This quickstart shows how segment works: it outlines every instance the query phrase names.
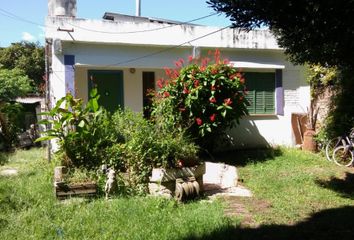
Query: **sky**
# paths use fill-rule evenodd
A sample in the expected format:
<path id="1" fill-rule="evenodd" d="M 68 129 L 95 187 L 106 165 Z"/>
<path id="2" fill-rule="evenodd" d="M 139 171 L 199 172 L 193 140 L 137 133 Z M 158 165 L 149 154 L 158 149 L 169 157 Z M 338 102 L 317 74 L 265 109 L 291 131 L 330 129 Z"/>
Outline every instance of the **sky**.
<path id="1" fill-rule="evenodd" d="M 7 47 L 12 43 L 22 41 L 22 40 L 41 43 L 43 46 L 44 38 L 44 24 L 47 13 L 48 0 L 0 0 L 0 47 Z M 146 17 L 153 17 L 185 22 L 215 13 L 213 9 L 205 2 L 208 0 L 141 0 L 141 16 Z M 101 19 L 105 12 L 111 12 L 131 15 L 135 15 L 135 0 L 77 0 L 77 17 L 89 19 Z M 222 27 L 230 25 L 232 23 L 223 15 L 218 14 L 192 23 L 197 24 Z"/>

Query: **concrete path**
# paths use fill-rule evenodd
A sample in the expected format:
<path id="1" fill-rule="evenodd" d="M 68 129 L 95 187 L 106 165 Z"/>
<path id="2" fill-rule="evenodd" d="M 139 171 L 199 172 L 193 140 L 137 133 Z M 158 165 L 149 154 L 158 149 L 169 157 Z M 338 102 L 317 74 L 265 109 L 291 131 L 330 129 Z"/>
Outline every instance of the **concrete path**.
<path id="1" fill-rule="evenodd" d="M 211 197 L 220 196 L 220 195 L 225 196 L 251 197 L 252 195 L 251 191 L 242 186 L 238 185 L 238 175 L 236 167 L 222 163 L 206 162 L 206 172 L 203 176 L 203 187 L 206 195 Z"/>

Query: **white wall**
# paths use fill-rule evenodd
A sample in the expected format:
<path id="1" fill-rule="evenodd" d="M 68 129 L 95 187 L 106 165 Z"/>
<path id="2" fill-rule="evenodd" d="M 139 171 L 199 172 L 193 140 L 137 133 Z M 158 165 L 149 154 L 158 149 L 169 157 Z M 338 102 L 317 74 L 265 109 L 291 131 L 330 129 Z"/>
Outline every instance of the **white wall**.
<path id="1" fill-rule="evenodd" d="M 284 109 L 284 116 L 248 116 L 241 120 L 241 125 L 230 131 L 230 135 L 235 139 L 235 147 L 254 147 L 279 144 L 294 145 L 294 139 L 291 127 L 291 113 L 305 112 L 310 100 L 309 88 L 306 84 L 304 66 L 295 66 L 288 62 L 275 40 L 268 31 L 252 31 L 248 33 L 240 32 L 236 30 L 228 29 L 179 47 L 174 46 L 216 30 L 216 28 L 193 26 L 176 26 L 160 32 L 153 31 L 134 35 L 128 34 L 109 34 L 87 31 L 82 28 L 95 29 L 101 31 L 128 31 L 160 27 L 162 24 L 150 23 L 137 23 L 111 22 L 91 20 L 48 18 L 46 23 L 50 26 L 46 29 L 46 38 L 61 39 L 63 50 L 61 54 L 53 54 L 52 73 L 50 78 L 52 102 L 65 95 L 65 71 L 63 63 L 63 54 L 75 55 L 75 87 L 77 91 L 77 96 L 87 99 L 87 69 L 118 69 L 124 71 L 124 98 L 125 106 L 137 111 L 142 111 L 142 71 L 156 71 L 156 80 L 164 76 L 163 67 L 173 67 L 175 61 L 180 58 L 187 59 L 192 53 L 193 46 L 200 46 L 204 54 L 210 49 L 220 48 L 222 55 L 232 61 L 242 61 L 283 65 Z M 71 34 L 75 41 L 70 36 L 67 32 L 57 31 L 57 27 L 75 30 Z M 243 71 L 272 71 L 274 70 L 244 69 Z M 135 74 L 129 72 L 129 68 L 136 68 Z"/>
<path id="2" fill-rule="evenodd" d="M 204 26 L 190 25 L 172 25 L 164 23 L 148 22 L 106 21 L 108 20 L 93 20 L 69 18 L 47 17 L 46 22 L 46 38 L 58 38 L 65 42 L 84 42 L 113 44 L 118 43 L 126 45 L 152 45 L 167 46 L 180 45 L 189 46 L 193 45 L 203 47 L 233 48 L 262 49 L 280 49 L 273 35 L 267 30 L 239 31 L 239 29 L 232 29 L 228 28 L 221 30 L 221 28 Z M 65 31 L 58 31 L 58 28 L 65 30 L 71 30 L 70 34 Z"/>

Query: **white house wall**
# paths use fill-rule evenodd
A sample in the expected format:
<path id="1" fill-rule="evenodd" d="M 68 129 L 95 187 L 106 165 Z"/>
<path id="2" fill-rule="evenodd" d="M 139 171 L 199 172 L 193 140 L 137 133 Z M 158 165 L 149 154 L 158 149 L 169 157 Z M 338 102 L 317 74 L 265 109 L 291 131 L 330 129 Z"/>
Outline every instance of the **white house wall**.
<path id="1" fill-rule="evenodd" d="M 75 55 L 75 82 L 76 96 L 87 100 L 88 95 L 87 76 L 87 70 L 123 70 L 124 88 L 124 105 L 135 111 L 141 112 L 143 107 L 142 90 L 142 71 L 154 71 L 156 80 L 164 76 L 164 67 L 173 67 L 175 61 L 181 58 L 186 59 L 192 54 L 193 46 L 199 46 L 204 56 L 208 50 L 220 49 L 222 56 L 232 61 L 240 61 L 283 66 L 282 75 L 284 94 L 284 115 L 262 116 L 249 116 L 242 119 L 240 125 L 230 131 L 230 136 L 234 139 L 235 147 L 255 147 L 280 144 L 293 145 L 294 141 L 291 125 L 291 113 L 304 113 L 310 101 L 309 88 L 305 80 L 305 72 L 303 66 L 294 66 L 286 60 L 282 50 L 277 45 L 274 37 L 267 31 L 238 32 L 238 30 L 226 29 L 201 39 L 187 43 L 188 40 L 192 40 L 217 30 L 217 28 L 179 25 L 161 30 L 134 34 L 108 34 L 102 32 L 113 32 L 136 31 L 164 26 L 164 24 L 148 23 L 133 23 L 61 18 L 47 18 L 46 38 L 54 41 L 58 38 L 62 51 L 52 55 L 52 72 L 50 76 L 50 89 L 53 103 L 65 94 L 65 76 L 64 55 Z M 274 71 L 274 69 L 242 69 L 242 71 Z M 63 31 L 57 31 L 58 27 L 74 31 L 70 33 Z M 130 73 L 129 68 L 135 68 L 135 73 Z M 97 32 L 88 31 L 84 29 L 97 29 Z"/>
<path id="2" fill-rule="evenodd" d="M 274 37 L 269 31 L 257 30 L 246 32 L 228 28 L 222 30 L 216 27 L 211 27 L 191 25 L 171 25 L 166 23 L 146 22 L 135 22 L 95 20 L 71 18 L 51 17 L 47 17 L 46 22 L 46 36 L 59 39 L 63 41 L 87 42 L 107 44 L 116 43 L 120 43 L 126 45 L 150 45 L 169 46 L 182 44 L 191 46 L 228 48 L 267 49 L 280 49 Z M 64 30 L 69 30 L 69 33 Z"/>

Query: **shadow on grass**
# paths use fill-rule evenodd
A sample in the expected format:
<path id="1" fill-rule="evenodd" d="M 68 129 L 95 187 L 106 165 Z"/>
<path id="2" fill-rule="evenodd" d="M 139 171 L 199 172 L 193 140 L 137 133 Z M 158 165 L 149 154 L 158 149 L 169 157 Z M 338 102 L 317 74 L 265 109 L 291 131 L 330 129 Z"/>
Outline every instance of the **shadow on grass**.
<path id="1" fill-rule="evenodd" d="M 354 231 L 353 227 L 354 217 L 354 207 L 349 206 L 345 207 L 325 210 L 315 213 L 307 219 L 294 225 L 262 225 L 256 228 L 242 228 L 229 226 L 200 237 L 191 236 L 184 238 L 185 240 L 218 239 L 234 239 L 241 240 L 246 239 L 269 240 L 291 239 L 302 240 L 306 239 L 317 240 L 331 240 L 336 239 L 345 240 L 354 239 Z"/>
<path id="2" fill-rule="evenodd" d="M 347 198 L 354 199 L 354 174 L 352 173 L 346 172 L 346 174 L 344 178 L 339 178 L 333 177 L 328 180 L 316 180 L 316 184 L 317 184 L 322 187 L 325 188 L 332 190 L 338 193 L 343 197 Z"/>
<path id="3" fill-rule="evenodd" d="M 0 152 L 0 166 L 5 165 L 8 161 L 8 154 L 4 153 L 5 152 Z"/>
<path id="4" fill-rule="evenodd" d="M 265 148 L 263 149 L 242 149 L 229 151 L 210 154 L 205 154 L 201 157 L 206 161 L 217 162 L 224 162 L 224 163 L 236 166 L 245 166 L 248 164 L 259 162 L 263 162 L 274 159 L 274 158 L 283 154 L 281 148 Z"/>

